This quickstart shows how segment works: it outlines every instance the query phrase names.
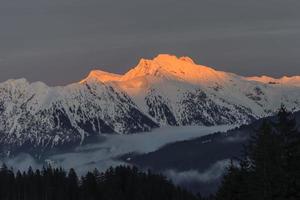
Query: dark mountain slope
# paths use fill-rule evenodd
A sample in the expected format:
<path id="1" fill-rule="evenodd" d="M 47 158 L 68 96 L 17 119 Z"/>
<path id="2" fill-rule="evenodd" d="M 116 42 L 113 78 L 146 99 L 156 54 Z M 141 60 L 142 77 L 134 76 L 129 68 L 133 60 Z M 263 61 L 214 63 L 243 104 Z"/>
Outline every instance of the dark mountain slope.
<path id="1" fill-rule="evenodd" d="M 149 168 L 156 171 L 163 172 L 170 170 L 174 170 L 178 172 L 184 172 L 192 170 L 196 170 L 200 173 L 204 173 L 216 163 L 220 161 L 237 158 L 240 156 L 244 146 L 249 138 L 250 134 L 255 132 L 264 119 L 260 119 L 251 124 L 242 126 L 233 130 L 231 130 L 225 133 L 217 133 L 187 141 L 172 143 L 154 152 L 146 154 L 133 156 L 130 161 L 130 163 L 144 168 Z M 192 183 L 186 183 L 190 189 L 197 191 L 201 187 L 200 191 L 205 193 L 214 191 L 219 180 L 211 180 L 211 181 Z M 294 113 L 300 128 L 300 112 Z M 269 117 L 266 119 L 276 120 L 276 117 Z"/>

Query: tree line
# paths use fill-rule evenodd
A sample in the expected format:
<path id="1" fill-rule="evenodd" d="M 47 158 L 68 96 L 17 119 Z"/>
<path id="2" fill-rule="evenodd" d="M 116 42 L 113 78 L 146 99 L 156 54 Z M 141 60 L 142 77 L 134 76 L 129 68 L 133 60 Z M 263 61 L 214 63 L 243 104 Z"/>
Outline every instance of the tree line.
<path id="1" fill-rule="evenodd" d="M 282 106 L 278 113 L 276 121 L 264 121 L 261 126 L 251 138 L 249 142 L 246 146 L 242 156 L 237 163 L 232 162 L 226 174 L 224 175 L 223 180 L 215 198 L 217 200 L 300 200 L 300 133 L 293 115 Z"/>
<path id="2" fill-rule="evenodd" d="M 92 172 L 88 172 L 79 179 L 74 169 L 70 169 L 67 174 L 62 168 L 52 168 L 51 166 L 45 167 L 41 170 L 38 169 L 34 171 L 31 167 L 25 172 L 19 172 L 15 173 L 4 164 L 0 170 L 0 199 L 3 200 L 161 200 L 196 200 L 198 198 L 192 194 L 174 185 L 162 175 L 154 174 L 150 172 L 141 172 L 135 167 L 121 166 L 109 169 L 105 172 L 100 172 L 96 169 Z"/>

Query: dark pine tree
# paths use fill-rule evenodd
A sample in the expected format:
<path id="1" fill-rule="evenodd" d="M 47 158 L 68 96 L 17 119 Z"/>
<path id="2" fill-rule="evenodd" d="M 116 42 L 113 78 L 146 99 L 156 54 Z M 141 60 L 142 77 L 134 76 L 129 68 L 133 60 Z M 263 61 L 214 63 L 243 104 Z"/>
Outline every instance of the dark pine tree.
<path id="1" fill-rule="evenodd" d="M 271 200 L 282 199 L 282 195 L 284 192 L 284 188 L 282 184 L 285 179 L 284 163 L 283 156 L 282 141 L 279 136 L 280 135 L 275 134 L 269 122 L 264 121 L 260 129 L 255 136 L 253 136 L 248 147 L 248 155 L 247 159 L 249 164 L 248 172 L 249 170 L 248 182 L 247 186 L 251 192 L 253 198 L 265 200 Z"/>
<path id="2" fill-rule="evenodd" d="M 222 181 L 221 186 L 218 191 L 216 196 L 216 200 L 225 200 L 223 199 L 230 200 L 241 200 L 243 195 L 241 186 L 242 187 L 241 183 L 242 183 L 241 169 L 236 166 L 235 166 L 233 162 L 232 161 L 230 165 L 228 168 L 227 172 L 224 176 Z"/>
<path id="3" fill-rule="evenodd" d="M 79 198 L 79 182 L 78 177 L 74 169 L 72 167 L 69 171 L 67 179 L 67 192 L 68 200 L 78 200 Z"/>
<path id="4" fill-rule="evenodd" d="M 293 200 L 300 199 L 300 136 L 299 127 L 297 127 L 295 118 L 290 111 L 289 113 L 283 105 L 279 110 L 278 117 L 278 121 L 276 125 L 275 125 L 277 133 L 279 134 L 283 143 L 283 147 L 284 165 L 284 169 L 286 173 L 286 182 L 285 180 L 286 193 L 285 198 Z"/>
<path id="5" fill-rule="evenodd" d="M 293 200 L 300 199 L 300 134 L 297 128 L 295 119 L 291 113 L 286 111 L 283 105 L 278 113 L 278 120 L 275 122 L 264 121 L 256 134 L 252 136 L 250 141 L 246 148 L 245 154 L 244 158 L 240 160 L 238 167 L 232 166 L 229 168 L 227 174 L 224 176 L 223 181 L 217 194 L 215 199 L 222 200 L 241 199 L 245 200 L 249 199 L 262 200 Z"/>

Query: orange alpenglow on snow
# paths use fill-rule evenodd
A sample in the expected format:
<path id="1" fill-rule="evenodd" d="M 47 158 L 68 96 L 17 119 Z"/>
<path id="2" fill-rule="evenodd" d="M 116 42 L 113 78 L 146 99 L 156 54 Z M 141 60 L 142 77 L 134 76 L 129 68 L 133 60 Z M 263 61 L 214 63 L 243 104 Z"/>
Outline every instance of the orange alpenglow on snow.
<path id="1" fill-rule="evenodd" d="M 300 76 L 294 76 L 290 77 L 284 76 L 281 78 L 277 78 L 277 79 L 272 77 L 266 76 L 256 76 L 252 77 L 247 77 L 246 79 L 248 80 L 260 82 L 264 83 L 275 84 L 295 85 L 300 85 Z"/>
<path id="2" fill-rule="evenodd" d="M 83 83 L 90 80 L 94 80 L 105 83 L 110 82 L 118 82 L 120 87 L 129 89 L 147 87 L 149 80 L 154 81 L 158 79 L 166 79 L 186 82 L 190 84 L 200 84 L 207 85 L 216 83 L 225 84 L 229 82 L 232 78 L 243 79 L 247 81 L 254 81 L 269 84 L 281 84 L 295 86 L 300 86 L 300 76 L 287 77 L 285 76 L 278 79 L 266 76 L 256 77 L 243 77 L 234 74 L 216 70 L 212 68 L 197 64 L 189 57 L 177 57 L 173 55 L 165 54 L 160 54 L 151 60 L 142 58 L 139 62 L 137 66 L 133 68 L 123 75 L 106 72 L 99 70 L 95 70 L 91 71 L 87 78 L 79 82 Z"/>
<path id="3" fill-rule="evenodd" d="M 208 82 L 222 79 L 226 78 L 226 73 L 218 71 L 206 66 L 198 65 L 189 57 L 181 57 L 179 58 L 175 56 L 166 54 L 161 54 L 151 60 L 142 58 L 137 66 L 127 72 L 123 75 L 115 74 L 102 71 L 98 70 L 91 71 L 88 77 L 80 82 L 81 83 L 91 79 L 95 79 L 102 82 L 127 81 L 135 79 L 139 77 L 151 76 L 158 77 L 162 77 L 170 79 L 176 79 L 193 83 Z"/>
<path id="4" fill-rule="evenodd" d="M 90 72 L 87 78 L 86 78 L 79 82 L 82 83 L 88 80 L 93 79 L 98 80 L 102 82 L 119 81 L 122 76 L 120 75 L 107 72 L 99 70 L 94 70 Z"/>

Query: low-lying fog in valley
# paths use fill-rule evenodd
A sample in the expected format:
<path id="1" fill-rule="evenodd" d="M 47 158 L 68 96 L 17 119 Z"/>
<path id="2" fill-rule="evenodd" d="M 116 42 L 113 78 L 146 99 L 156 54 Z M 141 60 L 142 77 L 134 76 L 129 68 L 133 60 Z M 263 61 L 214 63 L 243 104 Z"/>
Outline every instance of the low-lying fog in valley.
<path id="1" fill-rule="evenodd" d="M 23 153 L 13 158 L 6 160 L 5 161 L 8 166 L 13 166 L 15 170 L 27 170 L 29 166 L 36 168 L 40 168 L 47 163 L 57 167 L 63 167 L 66 169 L 75 168 L 79 174 L 85 173 L 88 170 L 93 170 L 95 167 L 103 171 L 112 166 L 127 164 L 119 159 L 121 156 L 132 153 L 137 153 L 139 154 L 152 152 L 166 145 L 174 142 L 187 140 L 203 136 L 220 131 L 222 132 L 233 128 L 234 126 L 227 126 L 221 126 L 206 127 L 200 126 L 176 127 L 167 127 L 155 129 L 151 132 L 142 133 L 127 135 L 103 135 L 98 143 L 86 144 L 77 148 L 71 152 L 66 152 L 52 155 L 39 160 L 28 154 Z M 218 162 L 209 168 L 203 173 L 197 172 L 197 169 L 186 172 L 187 171 L 179 172 L 174 165 L 174 169 L 165 170 L 165 174 L 177 184 L 185 183 L 191 176 L 193 181 L 207 182 L 211 180 L 214 180 L 220 177 L 224 169 L 228 165 L 228 160 L 223 160 Z M 126 159 L 130 160 L 130 155 Z"/>

